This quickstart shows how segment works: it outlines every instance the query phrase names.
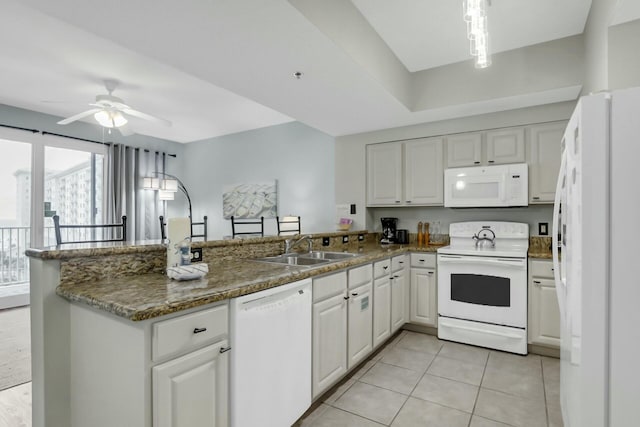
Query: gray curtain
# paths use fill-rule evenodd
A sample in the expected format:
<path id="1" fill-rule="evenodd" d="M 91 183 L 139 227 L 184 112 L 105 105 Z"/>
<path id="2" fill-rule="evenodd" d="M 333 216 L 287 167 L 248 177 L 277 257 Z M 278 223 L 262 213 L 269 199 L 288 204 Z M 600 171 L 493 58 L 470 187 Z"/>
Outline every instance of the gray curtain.
<path id="1" fill-rule="evenodd" d="M 157 172 L 164 173 L 166 153 L 152 152 L 119 144 L 114 144 L 109 147 L 107 183 L 107 223 L 119 222 L 122 215 L 127 215 L 127 240 L 135 241 L 160 239 L 159 215 L 164 215 L 164 204 L 159 199 L 157 191 L 143 189 L 143 177 L 157 176 Z"/>

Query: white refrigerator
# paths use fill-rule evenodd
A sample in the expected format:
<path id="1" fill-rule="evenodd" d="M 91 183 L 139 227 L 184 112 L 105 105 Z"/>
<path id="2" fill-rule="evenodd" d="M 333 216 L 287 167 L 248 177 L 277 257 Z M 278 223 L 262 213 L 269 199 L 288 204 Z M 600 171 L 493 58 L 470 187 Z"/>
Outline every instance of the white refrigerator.
<path id="1" fill-rule="evenodd" d="M 639 425 L 640 393 L 640 259 L 638 252 L 640 240 L 640 88 L 623 90 L 586 96 L 580 99 L 565 132 L 562 143 L 562 159 L 554 208 L 553 246 L 557 293 L 561 318 L 561 406 L 565 427 L 624 427 Z"/>

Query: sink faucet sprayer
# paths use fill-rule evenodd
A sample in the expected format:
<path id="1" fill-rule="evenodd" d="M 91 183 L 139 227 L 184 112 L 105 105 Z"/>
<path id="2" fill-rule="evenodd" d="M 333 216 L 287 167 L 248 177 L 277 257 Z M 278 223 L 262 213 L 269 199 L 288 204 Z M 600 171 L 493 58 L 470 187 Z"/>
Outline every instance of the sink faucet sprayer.
<path id="1" fill-rule="evenodd" d="M 307 236 L 303 236 L 297 240 L 294 241 L 294 238 L 289 239 L 285 240 L 285 254 L 290 252 L 291 251 L 302 242 L 306 240 L 308 245 L 308 252 L 312 252 L 312 243 L 313 245 L 312 236 L 310 235 L 305 235 Z"/>

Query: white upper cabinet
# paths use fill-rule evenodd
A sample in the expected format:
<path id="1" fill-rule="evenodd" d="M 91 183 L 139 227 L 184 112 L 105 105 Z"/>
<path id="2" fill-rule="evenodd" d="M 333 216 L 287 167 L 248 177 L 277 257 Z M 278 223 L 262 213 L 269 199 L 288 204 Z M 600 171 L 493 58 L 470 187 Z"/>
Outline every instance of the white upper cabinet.
<path id="1" fill-rule="evenodd" d="M 367 159 L 367 206 L 386 205 L 400 205 L 402 202 L 402 177 L 403 173 L 402 168 L 402 143 L 385 143 L 381 144 L 368 145 L 366 149 Z"/>
<path id="2" fill-rule="evenodd" d="M 447 136 L 447 168 L 461 167 L 472 166 L 481 164 L 481 160 L 482 134 L 478 132 L 474 133 L 457 134 Z"/>
<path id="3" fill-rule="evenodd" d="M 502 164 L 521 163 L 525 162 L 525 143 L 524 128 L 509 128 L 490 131 L 486 132 L 486 154 L 487 164 Z"/>
<path id="4" fill-rule="evenodd" d="M 367 145 L 367 206 L 386 206 L 443 205 L 443 149 L 444 142 L 443 138 L 424 138 L 403 142 L 395 142 Z"/>
<path id="5" fill-rule="evenodd" d="M 561 155 L 561 142 L 567 122 L 563 122 L 535 125 L 529 127 L 529 157 L 528 161 L 529 165 L 529 203 L 554 203 L 556 184 L 560 165 Z"/>
<path id="6" fill-rule="evenodd" d="M 443 188 L 443 148 L 444 142 L 443 138 L 425 138 L 412 141 L 405 142 L 405 166 L 404 170 L 405 174 L 405 204 L 410 205 L 443 205 L 444 201 Z"/>

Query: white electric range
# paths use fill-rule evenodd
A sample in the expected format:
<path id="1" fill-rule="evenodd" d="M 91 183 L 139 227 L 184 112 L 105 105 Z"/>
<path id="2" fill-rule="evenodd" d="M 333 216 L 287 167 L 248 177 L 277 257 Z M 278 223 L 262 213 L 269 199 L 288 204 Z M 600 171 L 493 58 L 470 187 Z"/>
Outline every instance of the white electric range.
<path id="1" fill-rule="evenodd" d="M 523 223 L 486 221 L 454 223 L 450 224 L 450 245 L 439 249 L 437 257 L 438 277 L 438 338 L 527 355 L 527 255 L 529 240 L 529 226 Z"/>

